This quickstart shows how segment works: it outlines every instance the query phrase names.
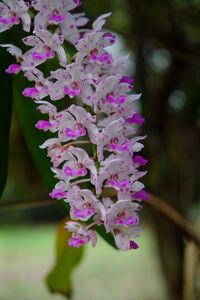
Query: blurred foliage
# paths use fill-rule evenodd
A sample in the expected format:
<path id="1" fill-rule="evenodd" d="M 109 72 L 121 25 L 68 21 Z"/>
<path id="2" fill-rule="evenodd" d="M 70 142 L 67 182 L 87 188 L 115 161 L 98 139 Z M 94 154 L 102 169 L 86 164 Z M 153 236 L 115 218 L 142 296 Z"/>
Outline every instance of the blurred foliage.
<path id="1" fill-rule="evenodd" d="M 0 152 L 0 198 L 1 196 L 5 186 L 7 177 L 8 157 L 9 136 L 11 119 L 12 105 L 12 82 L 11 78 L 6 78 L 4 75 L 4 71 L 7 66 L 11 63 L 11 58 L 9 54 L 5 52 L 4 48 L 0 48 L 0 55 L 1 61 L 0 76 L 1 80 L 0 81 L 0 139 L 1 143 Z M 5 42 L 6 41 L 6 37 L 5 33 L 4 33 L 0 35 L 0 44 Z"/>
<path id="2" fill-rule="evenodd" d="M 35 129 L 35 125 L 40 118 L 41 118 L 41 114 L 36 110 L 36 105 L 33 101 L 25 99 L 22 94 L 22 91 L 27 87 L 28 81 L 24 78 L 22 74 L 17 74 L 19 75 L 13 77 L 13 93 L 14 101 L 16 109 L 19 119 L 22 131 L 26 140 L 27 145 L 35 164 L 41 176 L 48 187 L 50 189 L 56 184 L 56 180 L 52 175 L 50 162 L 46 155 L 46 152 L 38 147 L 44 142 L 46 138 L 50 138 L 52 136 L 48 132 L 44 136 L 44 133 L 39 131 Z"/>
<path id="3" fill-rule="evenodd" d="M 73 270 L 72 277 L 72 285 L 74 292 L 72 298 L 74 300 L 120 300 L 124 299 L 129 300 L 167 300 L 165 283 L 161 272 L 156 245 L 156 238 L 149 225 L 143 228 L 144 232 L 139 239 L 140 249 L 133 252 L 116 251 L 100 238 L 98 240 L 98 245 L 95 249 L 90 244 L 86 245 L 83 258 L 80 264 Z M 49 290 L 43 285 L 42 279 L 44 275 L 48 270 L 54 259 L 55 225 L 34 225 L 28 226 L 19 225 L 12 227 L 8 225 L 0 227 L 0 271 L 1 278 L 0 299 L 5 300 L 62 300 L 67 299 L 58 294 L 49 294 Z M 145 289 L 144 286 L 144 278 L 145 280 Z"/>
<path id="4" fill-rule="evenodd" d="M 186 217 L 193 217 L 192 223 L 199 214 L 200 190 L 200 179 L 199 175 L 200 159 L 199 155 L 200 143 L 199 137 L 200 121 L 199 89 L 200 73 L 200 0 L 155 0 L 151 1 L 145 0 L 128 0 L 124 1 L 116 0 L 110 1 L 102 0 L 94 7 L 91 0 L 87 0 L 83 3 L 86 11 L 93 17 L 111 10 L 112 14 L 106 26 L 122 36 L 128 52 L 132 53 L 133 63 L 137 71 L 133 72 L 136 91 L 142 92 L 141 108 L 146 120 L 141 132 L 147 135 L 144 154 L 149 160 L 149 169 L 145 181 L 149 190 L 166 200 Z M 184 244 L 179 230 L 171 224 L 156 212 L 152 210 L 150 217 L 155 226 L 160 254 L 161 261 L 168 285 L 170 299 L 182 299 L 183 275 L 183 254 Z"/>

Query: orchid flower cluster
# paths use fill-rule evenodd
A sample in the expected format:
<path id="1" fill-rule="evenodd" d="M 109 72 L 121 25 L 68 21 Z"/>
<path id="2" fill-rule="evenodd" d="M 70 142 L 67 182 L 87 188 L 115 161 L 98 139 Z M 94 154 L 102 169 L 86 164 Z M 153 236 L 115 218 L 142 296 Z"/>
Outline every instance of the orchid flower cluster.
<path id="1" fill-rule="evenodd" d="M 5 71 L 9 74 L 16 74 L 22 72 L 27 79 L 33 83 L 22 92 L 25 97 L 32 98 L 38 106 L 37 109 L 46 116 L 35 124 L 36 129 L 52 132 L 52 137 L 44 142 L 40 147 L 47 150 L 47 154 L 51 161 L 53 174 L 59 180 L 50 194 L 52 198 L 64 200 L 69 205 L 71 220 L 67 222 L 65 228 L 72 234 L 68 241 L 69 246 L 78 247 L 90 241 L 95 247 L 97 238 L 94 230 L 96 226 L 104 226 L 107 233 L 113 234 L 117 248 L 124 250 L 139 248 L 134 239 L 140 234 L 138 211 L 141 209 L 141 202 L 147 200 L 147 194 L 144 189 L 144 185 L 139 180 L 147 172 L 139 170 L 141 166 L 146 166 L 147 160 L 137 153 L 143 148 L 142 140 L 146 137 L 137 135 L 137 127 L 145 121 L 135 108 L 134 102 L 140 98 L 140 94 L 132 93 L 133 81 L 124 74 L 125 66 L 128 56 L 121 56 L 114 60 L 109 52 L 109 47 L 114 45 L 116 38 L 113 34 L 102 29 L 106 19 L 111 13 L 103 14 L 95 20 L 91 29 L 83 29 L 88 21 L 84 13 L 70 13 L 80 5 L 80 0 L 34 0 L 30 1 L 16 0 L 4 0 L 0 4 L 0 33 L 22 22 L 24 31 L 29 32 L 31 28 L 33 34 L 23 38 L 23 43 L 30 48 L 25 52 L 11 44 L 0 45 L 16 58 L 16 63 L 10 65 Z M 47 61 L 55 58 L 59 63 L 58 69 L 50 71 L 48 78 L 44 75 L 39 66 Z M 67 42 L 71 44 L 75 51 L 73 57 L 69 59 L 66 50 Z M 64 109 L 58 111 L 55 101 L 63 100 Z"/>

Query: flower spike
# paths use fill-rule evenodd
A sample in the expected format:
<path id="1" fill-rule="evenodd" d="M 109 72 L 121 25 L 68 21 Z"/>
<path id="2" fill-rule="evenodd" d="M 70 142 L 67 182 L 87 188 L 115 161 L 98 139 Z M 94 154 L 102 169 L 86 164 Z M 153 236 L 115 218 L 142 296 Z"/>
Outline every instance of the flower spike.
<path id="1" fill-rule="evenodd" d="M 122 56 L 114 59 L 108 50 L 108 46 L 114 46 L 116 38 L 114 34 L 101 29 L 110 13 L 99 16 L 93 24 L 91 29 L 79 29 L 89 21 L 83 13 L 72 14 L 72 10 L 80 6 L 80 0 L 39 0 L 25 1 L 10 0 L 0 3 L 0 32 L 8 29 L 22 21 L 25 32 L 33 28 L 32 34 L 23 38 L 23 43 L 30 48 L 25 52 L 11 44 L 0 45 L 6 48 L 9 53 L 14 56 L 16 61 L 6 69 L 6 73 L 15 74 L 22 72 L 27 79 L 32 83 L 22 91 L 23 96 L 30 98 L 38 105 L 37 109 L 44 117 L 35 124 L 36 129 L 52 133 L 52 137 L 44 142 L 40 147 L 47 150 L 47 155 L 50 159 L 52 164 L 52 171 L 58 182 L 48 196 L 52 198 L 65 201 L 69 206 L 71 220 L 66 223 L 65 229 L 72 233 L 67 243 L 72 247 L 79 247 L 90 242 L 94 248 L 98 239 L 94 230 L 96 226 L 103 226 L 106 232 L 113 235 L 117 247 L 125 251 L 138 248 L 135 238 L 140 234 L 139 221 L 139 213 L 142 201 L 147 201 L 148 197 L 143 184 L 139 179 L 147 173 L 143 169 L 148 161 L 137 153 L 143 148 L 142 140 L 146 137 L 136 135 L 138 127 L 144 122 L 144 118 L 139 114 L 134 104 L 139 99 L 141 95 L 134 92 L 133 80 L 126 75 L 124 65 L 129 56 Z M 53 59 L 59 67 L 45 74 L 37 67 Z M 72 43 L 74 54 L 70 61 L 66 52 L 67 42 Z M 64 102 L 62 106 L 56 104 L 60 101 Z M 29 8 L 33 17 L 31 22 Z"/>

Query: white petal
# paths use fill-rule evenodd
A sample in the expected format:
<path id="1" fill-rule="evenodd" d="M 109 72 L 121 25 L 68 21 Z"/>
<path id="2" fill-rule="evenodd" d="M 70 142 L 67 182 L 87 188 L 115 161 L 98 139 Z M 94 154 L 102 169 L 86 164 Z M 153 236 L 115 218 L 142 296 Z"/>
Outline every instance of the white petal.
<path id="1" fill-rule="evenodd" d="M 0 44 L 1 48 L 2 47 L 8 48 L 6 49 L 11 55 L 16 56 L 22 56 L 22 50 L 19 48 L 11 44 Z"/>
<path id="2" fill-rule="evenodd" d="M 122 250 L 126 251 L 130 249 L 130 241 L 129 236 L 124 233 L 121 232 L 114 235 L 114 236 L 117 247 Z"/>
<path id="3" fill-rule="evenodd" d="M 27 32 L 28 32 L 30 31 L 31 21 L 30 15 L 27 13 L 23 14 L 21 14 L 20 17 L 22 21 L 23 26 L 23 30 Z"/>
<path id="4" fill-rule="evenodd" d="M 133 185 L 132 186 L 132 190 L 136 192 L 139 191 L 144 188 L 144 184 L 138 181 L 135 181 Z"/>
<path id="5" fill-rule="evenodd" d="M 142 143 L 136 142 L 133 146 L 133 152 L 137 152 L 142 151 L 140 150 L 144 148 L 144 147 Z"/>
<path id="6" fill-rule="evenodd" d="M 42 44 L 41 40 L 36 36 L 34 35 L 33 35 L 23 38 L 23 41 L 25 45 L 30 46 L 37 46 Z"/>
<path id="7" fill-rule="evenodd" d="M 39 146 L 41 149 L 44 149 L 55 144 L 59 144 L 59 142 L 60 144 L 59 139 L 55 138 L 51 138 L 51 139 L 46 140 L 43 144 Z"/>
<path id="8" fill-rule="evenodd" d="M 104 14 L 100 16 L 94 21 L 93 26 L 92 26 L 95 31 L 100 30 L 101 30 L 101 29 L 105 23 L 106 21 L 105 19 L 111 15 L 111 13 L 107 13 L 105 14 Z"/>
<path id="9" fill-rule="evenodd" d="M 67 59 L 66 54 L 63 47 L 62 46 L 58 46 L 60 47 L 56 47 L 58 48 L 55 50 L 58 56 L 59 61 L 61 66 L 66 66 L 67 62 Z"/>

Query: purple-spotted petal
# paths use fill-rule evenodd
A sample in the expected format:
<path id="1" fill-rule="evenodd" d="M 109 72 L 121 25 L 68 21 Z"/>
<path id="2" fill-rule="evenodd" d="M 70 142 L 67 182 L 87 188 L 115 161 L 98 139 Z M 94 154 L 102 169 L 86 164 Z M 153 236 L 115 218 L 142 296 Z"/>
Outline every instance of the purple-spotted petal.
<path id="1" fill-rule="evenodd" d="M 64 168 L 64 173 L 68 176 L 84 176 L 88 173 L 87 172 L 86 168 L 82 167 L 83 168 L 79 168 L 74 170 L 67 166 Z"/>
<path id="2" fill-rule="evenodd" d="M 129 226 L 134 225 L 138 223 L 138 217 L 134 216 L 130 216 L 127 218 L 119 216 L 120 217 L 117 217 L 114 221 L 115 224 L 118 225 L 122 225 Z"/>
<path id="3" fill-rule="evenodd" d="M 129 83 L 127 84 L 132 85 L 133 84 L 133 80 L 131 79 L 127 76 L 124 76 L 120 79 L 120 83 Z"/>
<path id="4" fill-rule="evenodd" d="M 65 17 L 64 15 L 58 14 L 56 15 L 50 15 L 49 18 L 50 21 L 59 22 L 57 23 L 64 21 Z"/>
<path id="5" fill-rule="evenodd" d="M 73 217 L 74 218 L 82 220 L 86 220 L 90 218 L 93 214 L 94 216 L 95 211 L 94 208 L 90 207 L 86 208 L 82 210 L 75 208 L 77 207 L 72 207 L 71 209 L 71 213 Z"/>
<path id="6" fill-rule="evenodd" d="M 115 98 L 111 95 L 108 95 L 106 99 L 107 104 L 108 103 L 121 104 L 125 102 L 126 101 L 126 97 L 124 96 L 123 95 L 118 97 L 119 98 Z"/>
<path id="7" fill-rule="evenodd" d="M 78 95 L 82 92 L 81 91 L 79 87 L 73 88 L 69 88 L 66 86 L 64 86 L 64 93 L 70 96 L 71 97 L 73 97 Z"/>
<path id="8" fill-rule="evenodd" d="M 65 132 L 66 136 L 73 139 L 79 137 L 79 136 L 83 136 L 87 133 L 86 132 L 85 128 L 82 127 L 82 128 L 75 130 L 71 130 L 70 128 L 66 128 Z"/>
<path id="9" fill-rule="evenodd" d="M 88 239 L 84 239 L 78 238 L 74 236 L 74 238 L 72 235 L 72 237 L 68 239 L 68 245 L 71 247 L 77 248 L 83 245 L 89 241 L 89 239 L 87 240 Z"/>
<path id="10" fill-rule="evenodd" d="M 112 143 L 107 145 L 107 149 L 111 151 L 116 151 L 121 152 L 128 151 L 130 147 L 130 144 L 128 140 L 126 141 L 120 145 L 116 144 L 117 143 Z"/>
<path id="11" fill-rule="evenodd" d="M 122 189 L 126 187 L 129 183 L 128 179 L 127 179 L 120 181 L 119 182 L 113 179 L 109 179 L 108 181 L 107 179 L 107 184 L 110 186 L 120 188 L 118 189 Z"/>

